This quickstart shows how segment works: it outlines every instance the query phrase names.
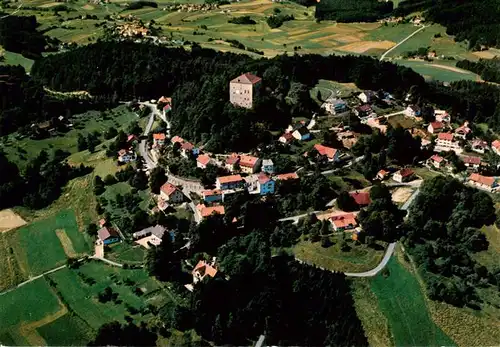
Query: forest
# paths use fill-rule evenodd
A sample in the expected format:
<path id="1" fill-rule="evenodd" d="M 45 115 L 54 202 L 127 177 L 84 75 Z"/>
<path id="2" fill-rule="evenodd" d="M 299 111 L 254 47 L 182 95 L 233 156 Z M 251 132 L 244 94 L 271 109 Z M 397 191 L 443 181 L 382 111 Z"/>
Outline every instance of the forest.
<path id="1" fill-rule="evenodd" d="M 398 16 L 407 15 L 413 12 L 420 11 L 424 11 L 424 16 L 427 21 L 438 23 L 446 27 L 447 34 L 454 35 L 456 41 L 462 41 L 467 40 L 470 49 L 479 50 L 486 47 L 500 47 L 500 8 L 497 0 L 471 0 L 467 1 L 447 0 L 407 0 L 401 2 L 394 12 L 394 15 Z"/>
<path id="2" fill-rule="evenodd" d="M 316 84 L 319 79 L 327 79 L 342 82 L 355 82 L 360 88 L 373 89 L 384 89 L 400 96 L 413 85 L 424 85 L 424 79 L 410 69 L 377 60 L 369 57 L 308 55 L 300 56 L 279 56 L 272 59 L 253 59 L 247 56 L 218 52 L 194 45 L 192 50 L 172 49 L 144 44 L 101 42 L 59 54 L 48 56 L 33 65 L 32 74 L 35 80 L 58 91 L 86 90 L 93 95 L 107 96 L 122 100 L 129 100 L 133 98 L 157 98 L 162 95 L 171 95 L 173 99 L 172 122 L 173 132 L 194 143 L 203 142 L 209 150 L 218 152 L 225 150 L 246 151 L 270 140 L 271 136 L 268 130 L 282 130 L 290 121 L 292 116 L 309 116 L 319 109 L 306 93 L 299 94 L 301 90 L 306 90 Z M 263 77 L 264 87 L 252 110 L 233 107 L 229 102 L 229 81 L 240 74 L 249 71 Z M 298 102 L 290 102 L 289 96 L 298 97 Z M 88 65 L 99 67 L 89 70 Z"/>
<path id="3" fill-rule="evenodd" d="M 477 294 L 476 288 L 494 286 L 500 289 L 500 273 L 491 273 L 483 266 L 477 263 L 472 254 L 488 249 L 489 244 L 485 236 L 479 229 L 484 225 L 492 224 L 495 220 L 495 209 L 491 198 L 487 193 L 465 186 L 456 180 L 438 176 L 424 183 L 410 210 L 408 219 L 404 226 L 403 242 L 421 270 L 427 286 L 429 297 L 434 300 L 443 301 L 459 307 L 466 306 L 478 308 L 481 302 L 480 298 Z"/>
<path id="4" fill-rule="evenodd" d="M 492 59 L 480 59 L 479 61 L 475 62 L 467 60 L 464 60 L 457 62 L 457 67 L 468 70 L 480 75 L 483 80 L 491 82 L 500 83 L 500 58 L 496 57 Z"/>
<path id="5" fill-rule="evenodd" d="M 373 22 L 390 15 L 393 9 L 393 2 L 391 1 L 363 0 L 352 1 L 348 0 L 321 0 L 316 5 L 315 17 L 319 20 L 333 20 L 339 22 Z"/>

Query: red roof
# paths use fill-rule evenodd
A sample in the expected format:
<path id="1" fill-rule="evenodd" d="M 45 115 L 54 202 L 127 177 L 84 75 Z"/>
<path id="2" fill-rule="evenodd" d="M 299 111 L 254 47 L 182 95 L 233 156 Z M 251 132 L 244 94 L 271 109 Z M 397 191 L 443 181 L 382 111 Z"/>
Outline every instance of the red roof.
<path id="1" fill-rule="evenodd" d="M 168 183 L 163 184 L 160 189 L 161 191 L 162 192 L 168 196 L 169 196 L 179 189 L 175 186 L 167 182 Z"/>
<path id="2" fill-rule="evenodd" d="M 250 73 L 245 73 L 232 80 L 231 83 L 253 84 L 255 84 L 261 81 L 262 79 L 259 77 Z"/>
<path id="3" fill-rule="evenodd" d="M 170 97 L 166 97 L 162 96 L 158 101 L 160 103 L 165 103 L 170 104 L 172 100 Z"/>
<path id="4" fill-rule="evenodd" d="M 156 133 L 154 134 L 153 135 L 153 139 L 158 140 L 165 140 L 166 136 L 164 133 Z"/>
<path id="5" fill-rule="evenodd" d="M 408 177 L 413 175 L 414 174 L 413 170 L 412 170 L 408 168 L 404 168 L 400 170 L 399 171 L 399 175 L 400 173 L 401 177 Z"/>
<path id="6" fill-rule="evenodd" d="M 254 167 L 259 159 L 259 158 L 252 156 L 245 155 L 241 155 L 240 158 L 240 166 L 242 166 L 252 168 Z"/>
<path id="7" fill-rule="evenodd" d="M 123 149 L 121 149 L 118 153 L 119 156 L 125 156 L 123 155 L 127 154 L 127 150 Z"/>
<path id="8" fill-rule="evenodd" d="M 181 149 L 186 150 L 192 150 L 194 149 L 194 145 L 189 142 L 184 142 L 183 144 L 182 142 Z"/>
<path id="9" fill-rule="evenodd" d="M 292 173 L 280 174 L 275 177 L 278 180 L 292 180 L 297 179 L 299 178 L 298 174 L 294 172 L 295 173 Z"/>
<path id="10" fill-rule="evenodd" d="M 490 187 L 494 185 L 495 179 L 494 177 L 483 176 L 479 174 L 475 173 L 474 173 L 470 175 L 469 180 L 471 180 L 478 183 L 489 186 Z"/>
<path id="11" fill-rule="evenodd" d="M 370 204 L 371 202 L 370 196 L 369 192 L 351 192 L 350 195 L 355 201 L 358 205 L 362 206 L 366 206 Z"/>
<path id="12" fill-rule="evenodd" d="M 176 135 L 177 136 L 174 136 L 171 140 L 171 142 L 172 144 L 177 143 L 183 143 L 184 141 L 184 139 Z"/>
<path id="13" fill-rule="evenodd" d="M 449 141 L 453 141 L 453 134 L 451 133 L 441 133 L 438 135 L 438 139 L 441 140 Z"/>
<path id="14" fill-rule="evenodd" d="M 438 163 L 441 163 L 444 159 L 444 158 L 436 154 L 434 155 L 430 158 L 430 159 Z"/>
<path id="15" fill-rule="evenodd" d="M 318 144 L 314 145 L 314 147 L 319 153 L 320 155 L 324 155 L 328 157 L 329 159 L 333 159 L 334 158 L 336 153 L 337 153 L 337 149 L 336 149 L 321 145 L 322 144 Z"/>
<path id="16" fill-rule="evenodd" d="M 206 274 L 213 278 L 216 274 L 217 273 L 217 269 L 213 267 L 209 264 L 202 260 L 200 260 L 193 270 L 192 273 L 199 273 L 203 278 Z"/>
<path id="17" fill-rule="evenodd" d="M 203 204 L 200 204 L 196 206 L 196 207 L 200 214 L 203 218 L 207 217 L 213 214 L 225 214 L 225 211 L 224 206 L 216 206 L 208 207 Z"/>
<path id="18" fill-rule="evenodd" d="M 265 173 L 261 172 L 258 176 L 258 177 L 259 184 L 265 184 L 269 182 L 270 180 L 271 182 L 271 178 L 267 175 Z"/>
<path id="19" fill-rule="evenodd" d="M 441 129 L 445 126 L 444 125 L 442 122 L 436 121 L 437 122 L 433 122 L 430 124 L 432 128 L 436 130 Z"/>
<path id="20" fill-rule="evenodd" d="M 202 193 L 204 197 L 210 196 L 221 195 L 222 193 L 222 191 L 217 189 L 213 189 L 215 190 L 204 190 Z"/>
<path id="21" fill-rule="evenodd" d="M 500 149 L 500 141 L 498 140 L 494 140 L 491 145 L 493 147 L 497 149 Z"/>
<path id="22" fill-rule="evenodd" d="M 118 233 L 112 228 L 104 227 L 99 230 L 98 231 L 98 236 L 100 240 L 104 241 L 109 238 L 112 237 L 119 237 Z"/>
<path id="23" fill-rule="evenodd" d="M 479 165 L 481 163 L 481 159 L 480 157 L 472 156 L 463 156 L 462 159 L 464 162 L 464 163 L 468 164 Z"/>
<path id="24" fill-rule="evenodd" d="M 239 182 L 243 180 L 241 176 L 241 175 L 237 174 L 239 175 L 234 175 L 218 177 L 217 180 L 222 184 L 226 183 Z"/>
<path id="25" fill-rule="evenodd" d="M 204 165 L 208 165 L 211 159 L 210 156 L 203 154 L 205 155 L 200 155 L 197 157 L 197 161 L 201 164 Z"/>
<path id="26" fill-rule="evenodd" d="M 385 170 L 381 169 L 377 174 L 378 175 L 382 175 L 380 176 L 384 177 L 389 174 L 389 172 Z"/>
<path id="27" fill-rule="evenodd" d="M 334 224 L 336 228 L 344 228 L 349 226 L 353 226 L 353 227 L 357 226 L 357 222 L 353 213 L 345 213 L 345 214 L 341 214 L 330 217 L 331 222 Z"/>
<path id="28" fill-rule="evenodd" d="M 292 141 L 294 138 L 291 132 L 286 132 L 288 133 L 284 133 L 280 138 L 284 138 L 287 142 Z"/>
<path id="29" fill-rule="evenodd" d="M 239 162 L 240 159 L 238 155 L 234 153 L 228 157 L 226 158 L 225 163 L 229 165 L 233 165 Z"/>

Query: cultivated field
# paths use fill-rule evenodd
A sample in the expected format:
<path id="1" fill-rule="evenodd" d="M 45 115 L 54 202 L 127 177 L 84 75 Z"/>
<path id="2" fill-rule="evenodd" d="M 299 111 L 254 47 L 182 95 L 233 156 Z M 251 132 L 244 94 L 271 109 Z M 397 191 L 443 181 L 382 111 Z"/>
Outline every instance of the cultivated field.
<path id="1" fill-rule="evenodd" d="M 426 301 L 416 278 L 401 265 L 394 256 L 389 262 L 386 269 L 372 280 L 371 284 L 371 288 L 378 300 L 378 304 L 382 312 L 387 318 L 396 346 L 449 346 L 454 344 L 452 340 L 433 322 L 426 305 Z"/>
<path id="2" fill-rule="evenodd" d="M 128 315 L 137 323 L 149 320 L 152 316 L 147 305 L 157 306 L 171 300 L 157 281 L 149 277 L 144 270 L 124 270 L 96 262 L 89 262 L 76 269 L 64 269 L 32 282 L 0 297 L 0 343 L 11 345 L 85 345 L 92 337 L 102 324 L 116 320 L 124 323 L 124 316 Z M 96 295 L 108 286 L 118 295 L 118 301 L 114 303 L 99 303 Z"/>
<path id="3" fill-rule="evenodd" d="M 8 231 L 24 225 L 26 224 L 26 221 L 10 209 L 8 209 L 0 211 L 0 233 Z"/>

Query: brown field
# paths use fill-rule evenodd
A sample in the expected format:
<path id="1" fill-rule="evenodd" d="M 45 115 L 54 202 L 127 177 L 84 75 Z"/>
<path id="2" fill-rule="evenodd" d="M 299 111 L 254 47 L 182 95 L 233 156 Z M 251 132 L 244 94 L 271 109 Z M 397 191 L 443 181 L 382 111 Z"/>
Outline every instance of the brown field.
<path id="1" fill-rule="evenodd" d="M 339 50 L 355 53 L 363 53 L 371 49 L 382 49 L 386 50 L 394 46 L 396 44 L 391 41 L 363 41 L 361 42 L 355 42 L 342 46 L 338 47 Z"/>
<path id="2" fill-rule="evenodd" d="M 21 217 L 11 210 L 7 209 L 8 210 L 4 210 L 0 211 L 0 233 L 8 231 L 27 224 L 25 220 L 21 218 Z"/>
<path id="3" fill-rule="evenodd" d="M 433 64 L 434 67 L 441 68 L 447 70 L 453 71 L 459 73 L 470 73 L 467 71 L 456 67 L 450 66 L 437 64 Z"/>
<path id="4" fill-rule="evenodd" d="M 57 231 L 56 229 L 56 234 L 60 241 L 63 247 L 64 251 L 67 256 L 72 258 L 77 256 L 77 254 L 74 249 L 71 241 L 67 235 L 64 229 L 58 229 Z"/>
<path id="5" fill-rule="evenodd" d="M 487 59 L 491 59 L 499 55 L 499 54 L 500 53 L 487 50 L 488 51 L 473 52 L 472 54 L 477 57 Z"/>
<path id="6" fill-rule="evenodd" d="M 413 188 L 403 187 L 401 188 L 397 188 L 392 194 L 392 200 L 396 203 L 405 203 L 413 193 Z"/>

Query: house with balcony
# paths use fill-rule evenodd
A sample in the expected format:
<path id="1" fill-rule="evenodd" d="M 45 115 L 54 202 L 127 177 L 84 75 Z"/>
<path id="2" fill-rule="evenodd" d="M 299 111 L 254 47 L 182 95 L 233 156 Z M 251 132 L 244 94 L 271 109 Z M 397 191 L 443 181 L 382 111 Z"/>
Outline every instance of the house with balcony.
<path id="1" fill-rule="evenodd" d="M 472 151 L 483 154 L 490 149 L 487 142 L 481 139 L 475 139 L 470 143 Z"/>
<path id="2" fill-rule="evenodd" d="M 220 190 L 238 189 L 244 187 L 245 182 L 241 176 L 241 175 L 237 174 L 237 175 L 224 176 L 216 178 L 216 188 Z"/>
<path id="3" fill-rule="evenodd" d="M 263 195 L 274 194 L 275 190 L 275 181 L 267 175 L 264 173 L 260 173 L 258 176 L 258 182 L 257 180 L 258 189 L 260 193 L 260 195 Z"/>

